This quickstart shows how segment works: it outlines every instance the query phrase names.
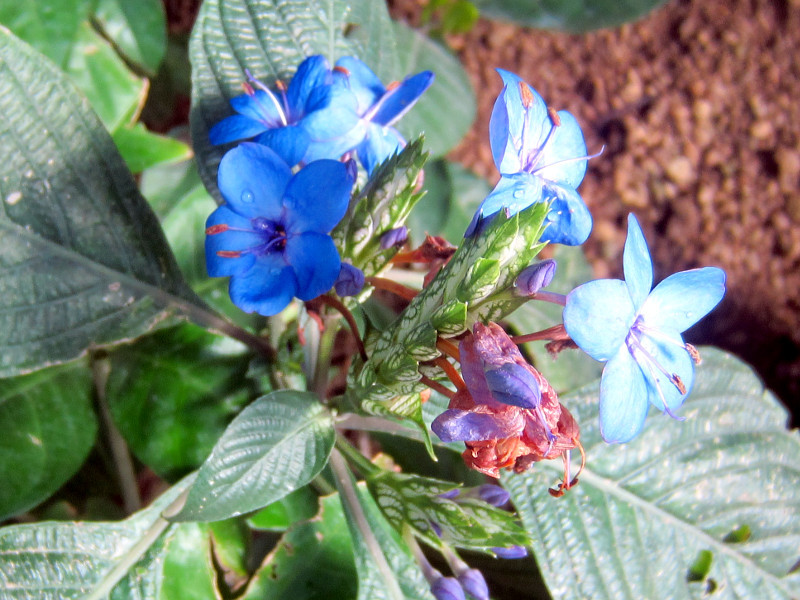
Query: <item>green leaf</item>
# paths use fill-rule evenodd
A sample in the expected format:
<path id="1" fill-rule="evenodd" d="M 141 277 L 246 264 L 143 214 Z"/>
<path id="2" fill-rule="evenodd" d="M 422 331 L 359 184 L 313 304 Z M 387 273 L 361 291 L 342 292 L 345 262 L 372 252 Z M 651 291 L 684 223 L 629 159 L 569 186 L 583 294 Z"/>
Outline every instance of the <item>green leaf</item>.
<path id="1" fill-rule="evenodd" d="M 77 362 L 47 369 L 22 377 L 0 380 L 0 431 L 4 432 L 0 440 L 0 480 L 4 483 L 0 487 L 0 521 L 36 505 L 47 498 L 75 473 L 86 457 L 94 442 L 97 424 L 91 404 L 92 383 L 89 371 L 84 363 Z"/>
<path id="2" fill-rule="evenodd" d="M 561 465 L 552 460 L 537 464 L 529 473 L 502 478 L 534 542 L 535 556 L 553 597 L 566 599 L 668 598 L 677 600 L 703 596 L 704 584 L 687 582 L 687 575 L 701 552 L 710 552 L 713 558 L 707 575 L 728 597 L 782 599 L 800 597 L 800 573 L 791 570 L 797 562 L 800 519 L 797 491 L 800 480 L 800 439 L 796 431 L 786 431 L 787 412 L 748 367 L 735 358 L 714 348 L 701 349 L 704 362 L 698 369 L 695 387 L 680 412 L 687 420 L 681 423 L 660 415 L 651 414 L 640 437 L 625 446 L 606 445 L 600 440 L 597 413 L 597 382 L 561 399 L 580 423 L 588 464 L 578 484 L 561 499 L 550 498 L 547 489 L 560 477 Z M 750 529 L 750 538 L 733 544 L 724 540 L 730 532 L 745 525 Z"/>
<path id="3" fill-rule="evenodd" d="M 549 382 L 558 393 L 564 393 L 582 386 L 599 377 L 602 370 L 603 365 L 579 350 L 568 349 L 563 351 L 554 359 L 548 352 L 543 341 L 524 343 L 524 349 L 533 359 L 534 366 L 542 372 Z M 547 290 L 567 295 L 571 290 L 593 278 L 592 270 L 581 248 L 555 245 L 553 257 L 557 262 L 557 270 L 554 278 Z M 533 333 L 562 323 L 563 307 L 549 302 L 533 300 L 527 302 L 505 319 L 519 334 Z"/>
<path id="4" fill-rule="evenodd" d="M 211 528 L 209 524 L 185 523 L 175 527 L 167 539 L 163 552 L 163 573 L 158 600 L 206 600 L 217 597 L 216 590 L 216 575 L 210 554 L 211 546 Z"/>
<path id="5" fill-rule="evenodd" d="M 3 282 L 0 357 L 0 376 L 9 376 L 78 357 L 89 347 L 107 344 L 144 334 L 167 316 L 166 306 L 195 298 L 184 283 L 157 222 L 105 130 L 61 72 L 42 57 L 8 33 L 0 31 L 0 273 Z"/>
<path id="6" fill-rule="evenodd" d="M 107 385 L 108 403 L 116 424 L 135 455 L 162 477 L 173 478 L 196 468 L 204 461 L 230 421 L 255 393 L 246 377 L 247 367 L 247 350 L 240 343 L 209 333 L 195 325 L 186 324 L 158 332 L 132 345 L 124 346 L 111 354 L 111 370 Z"/>
<path id="7" fill-rule="evenodd" d="M 655 8 L 663 4 L 666 0 L 473 0 L 484 17 L 512 21 L 524 26 L 552 29 L 559 29 L 575 33 L 616 26 L 639 18 Z"/>
<path id="8" fill-rule="evenodd" d="M 471 126 L 477 112 L 477 101 L 469 78 L 461 63 L 453 53 L 432 39 L 400 22 L 394 22 L 394 30 L 400 62 L 401 77 L 427 70 L 435 72 L 435 79 L 432 85 L 421 97 L 415 106 L 397 124 L 398 130 L 408 139 L 415 139 L 424 133 L 427 150 L 434 156 L 442 156 L 459 143 Z"/>
<path id="9" fill-rule="evenodd" d="M 68 65 L 78 36 L 79 29 L 90 13 L 92 0 L 63 0 L 56 2 L 0 2 L 0 22 L 11 30 L 20 38 L 33 46 L 49 58 L 62 69 Z"/>
<path id="10" fill-rule="evenodd" d="M 160 0 L 138 0 L 134 3 L 123 0 L 97 0 L 94 16 L 99 20 L 105 34 L 113 41 L 117 48 L 129 62 L 137 65 L 146 71 L 152 77 L 157 71 L 166 51 L 167 38 L 166 31 L 166 17 L 163 4 Z"/>
<path id="11" fill-rule="evenodd" d="M 87 21 L 82 23 L 77 32 L 74 46 L 70 55 L 70 60 L 65 69 L 70 78 L 84 94 L 108 130 L 112 131 L 132 121 L 138 107 L 143 103 L 147 93 L 146 82 L 133 74 L 111 46 Z"/>
<path id="12" fill-rule="evenodd" d="M 310 519 L 317 512 L 317 497 L 307 485 L 295 491 L 283 498 L 267 506 L 251 516 L 247 521 L 248 525 L 255 529 L 270 531 L 284 531 L 296 522 Z"/>
<path id="13" fill-rule="evenodd" d="M 189 146 L 178 140 L 150 132 L 140 122 L 130 126 L 121 126 L 112 132 L 112 137 L 128 167 L 133 173 L 138 173 L 158 164 L 171 164 L 192 158 L 192 152 Z"/>
<path id="14" fill-rule="evenodd" d="M 0 579 L 3 583 L 3 600 L 76 600 L 85 598 L 115 566 L 119 564 L 159 518 L 161 511 L 179 495 L 188 484 L 186 480 L 170 489 L 149 507 L 120 522 L 44 522 L 10 526 L 0 529 Z M 161 581 L 161 544 L 157 544 L 140 559 L 119 583 L 112 594 L 103 596 L 104 599 L 149 600 L 156 598 Z"/>
<path id="15" fill-rule="evenodd" d="M 278 391 L 257 399 L 233 420 L 200 470 L 184 507 L 175 520 L 194 520 L 213 521 L 235 516 L 261 508 L 283 497 L 312 480 L 326 464 L 334 442 L 335 435 L 331 415 L 311 393 L 292 391 Z"/>
<path id="16" fill-rule="evenodd" d="M 267 598 L 290 598 L 294 600 L 308 600 L 324 598 L 355 598 L 357 581 L 353 555 L 353 547 L 338 495 L 335 494 L 321 499 L 319 512 L 314 519 L 291 528 L 283 538 L 277 548 L 271 552 L 255 574 L 241 600 L 261 600 Z"/>
<path id="17" fill-rule="evenodd" d="M 191 128 L 201 176 L 207 188 L 220 200 L 216 185 L 217 166 L 225 148 L 210 146 L 207 134 L 213 124 L 233 113 L 227 101 L 241 93 L 241 83 L 246 80 L 245 69 L 269 85 L 278 78 L 289 81 L 304 57 L 321 53 L 332 63 L 342 56 L 355 56 L 366 62 L 385 83 L 403 77 L 398 68 L 393 27 L 384 3 L 373 0 L 311 0 L 304 2 L 289 0 L 205 0 L 194 27 L 190 44 L 190 57 L 192 65 L 192 101 Z"/>

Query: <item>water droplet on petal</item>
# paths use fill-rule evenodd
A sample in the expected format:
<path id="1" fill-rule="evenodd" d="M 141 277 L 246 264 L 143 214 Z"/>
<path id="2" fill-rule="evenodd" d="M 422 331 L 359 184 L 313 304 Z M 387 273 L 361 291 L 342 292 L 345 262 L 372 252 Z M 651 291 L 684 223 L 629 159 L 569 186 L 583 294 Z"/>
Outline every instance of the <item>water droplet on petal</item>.
<path id="1" fill-rule="evenodd" d="M 247 203 L 252 203 L 254 200 L 254 195 L 251 190 L 245 189 L 241 194 L 240 198 L 242 202 Z"/>
<path id="2" fill-rule="evenodd" d="M 518 189 L 513 192 L 513 198 L 518 199 L 519 199 L 523 197 L 524 193 L 522 190 Z"/>

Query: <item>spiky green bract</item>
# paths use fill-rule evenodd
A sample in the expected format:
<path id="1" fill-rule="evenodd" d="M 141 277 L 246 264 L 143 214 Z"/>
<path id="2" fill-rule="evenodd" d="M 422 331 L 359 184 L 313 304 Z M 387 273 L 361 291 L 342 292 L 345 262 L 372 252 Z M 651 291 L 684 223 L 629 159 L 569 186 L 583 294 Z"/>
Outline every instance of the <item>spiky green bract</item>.
<path id="1" fill-rule="evenodd" d="M 419 189 L 418 178 L 429 155 L 423 151 L 423 137 L 407 145 L 400 153 L 391 157 L 374 170 L 373 175 L 361 190 L 355 194 L 344 218 L 331 234 L 340 252 L 342 260 L 362 270 L 366 276 L 374 276 L 382 270 L 397 251 L 396 246 L 385 249 L 380 248 L 380 241 L 383 234 L 404 224 L 413 207 L 425 193 Z"/>
<path id="2" fill-rule="evenodd" d="M 421 363 L 440 356 L 435 343 L 438 335 L 448 337 L 460 334 L 477 321 L 499 320 L 520 306 L 526 300 L 513 294 L 514 282 L 519 272 L 531 263 L 544 245 L 539 241 L 549 206 L 539 203 L 509 217 L 502 213 L 498 214 L 480 235 L 465 239 L 450 261 L 438 274 L 431 283 L 420 292 L 395 322 L 374 340 L 368 340 L 370 358 L 357 373 L 351 387 L 363 410 L 369 413 L 412 420 L 428 435 L 421 417 L 421 402 L 418 394 L 426 387 L 419 383 Z M 427 376 L 438 377 L 442 373 L 429 365 L 421 365 Z"/>
<path id="3" fill-rule="evenodd" d="M 410 474 L 381 471 L 367 479 L 369 489 L 388 521 L 399 530 L 408 524 L 429 544 L 437 548 L 443 542 L 453 546 L 491 553 L 490 547 L 526 546 L 531 543 L 529 536 L 517 522 L 512 514 L 475 498 L 448 498 L 441 496 L 458 487 L 455 483 Z"/>

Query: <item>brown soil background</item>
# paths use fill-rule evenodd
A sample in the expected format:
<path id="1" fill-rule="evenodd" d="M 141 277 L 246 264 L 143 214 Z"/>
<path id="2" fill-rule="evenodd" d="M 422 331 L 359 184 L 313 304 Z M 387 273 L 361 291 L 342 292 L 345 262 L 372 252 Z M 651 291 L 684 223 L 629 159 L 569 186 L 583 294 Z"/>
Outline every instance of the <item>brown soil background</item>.
<path id="1" fill-rule="evenodd" d="M 620 276 L 628 212 L 636 212 L 651 246 L 658 280 L 678 270 L 709 265 L 723 266 L 729 277 L 725 302 L 686 336 L 692 341 L 716 344 L 734 352 L 755 366 L 769 386 L 790 406 L 800 393 L 800 151 L 800 0 L 673 0 L 634 24 L 580 35 L 529 29 L 481 19 L 471 32 L 447 38 L 469 73 L 478 97 L 478 118 L 462 144 L 449 155 L 494 183 L 498 178 L 488 143 L 488 120 L 502 82 L 494 70 L 497 66 L 516 72 L 538 90 L 552 107 L 571 111 L 583 126 L 590 153 L 605 145 L 605 153 L 591 161 L 580 191 L 596 222 L 585 249 L 598 277 Z M 418 25 L 419 3 L 412 0 L 391 1 L 393 16 Z"/>

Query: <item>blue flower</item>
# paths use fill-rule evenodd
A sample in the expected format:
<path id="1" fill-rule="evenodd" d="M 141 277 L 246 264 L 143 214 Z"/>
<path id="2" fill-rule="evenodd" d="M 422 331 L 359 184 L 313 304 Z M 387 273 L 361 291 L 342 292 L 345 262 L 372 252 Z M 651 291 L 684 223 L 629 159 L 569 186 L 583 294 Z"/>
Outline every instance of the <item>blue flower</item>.
<path id="1" fill-rule="evenodd" d="M 580 348 L 598 361 L 607 361 L 602 374 L 600 393 L 600 424 L 603 438 L 610 443 L 627 442 L 636 436 L 643 427 L 649 403 L 673 417 L 692 388 L 697 350 L 684 342 L 680 334 L 704 316 L 720 302 L 725 292 L 725 273 L 721 269 L 709 267 L 679 272 L 665 279 L 652 290 L 653 274 L 651 257 L 643 234 L 635 216 L 629 214 L 628 233 L 623 256 L 625 280 L 596 280 L 577 287 L 567 297 L 563 318 L 566 331 Z"/>
<path id="2" fill-rule="evenodd" d="M 333 145 L 339 146 L 339 138 L 355 127 L 358 121 L 355 96 L 340 86 L 334 86 L 332 73 L 324 56 L 316 55 L 303 60 L 288 87 L 280 81 L 276 82 L 277 93 L 251 78 L 258 89 L 254 89 L 248 82 L 244 84 L 245 94 L 232 98 L 231 104 L 237 114 L 224 119 L 212 127 L 209 133 L 210 142 L 215 145 L 252 138 L 256 142 L 270 147 L 291 166 L 318 158 L 338 158 L 342 152 L 337 153 Z M 306 155 L 311 145 L 315 148 L 313 158 Z"/>
<path id="3" fill-rule="evenodd" d="M 268 316 L 280 312 L 295 296 L 304 301 L 312 299 L 330 289 L 339 275 L 341 260 L 329 232 L 345 215 L 355 177 L 355 164 L 324 159 L 311 163 L 294 175 L 287 164 L 271 149 L 255 143 L 244 143 L 225 154 L 219 166 L 218 186 L 226 201 L 211 214 L 206 223 L 206 259 L 209 275 L 213 277 L 231 276 L 229 289 L 233 303 L 246 312 L 256 312 Z"/>
<path id="4" fill-rule="evenodd" d="M 490 140 L 494 161 L 502 176 L 495 188 L 483 202 L 465 234 L 470 237 L 479 227 L 481 221 L 503 209 L 509 214 L 514 214 L 538 202 L 552 203 L 541 240 L 569 245 L 580 245 L 587 239 L 592 227 L 592 217 L 576 189 L 585 175 L 588 157 L 583 134 L 575 118 L 568 112 L 549 109 L 539 94 L 515 74 L 498 69 L 505 85 L 494 106 L 490 122 Z"/>
<path id="5" fill-rule="evenodd" d="M 374 168 L 406 145 L 405 141 L 398 131 L 392 127 L 417 101 L 422 94 L 433 82 L 434 74 L 429 71 L 422 72 L 385 87 L 365 63 L 353 57 L 343 57 L 336 62 L 333 75 L 335 80 L 341 87 L 355 94 L 357 105 L 356 112 L 359 118 L 357 126 L 348 134 L 342 137 L 338 148 L 342 153 L 354 149 L 367 172 L 371 174 Z"/>

